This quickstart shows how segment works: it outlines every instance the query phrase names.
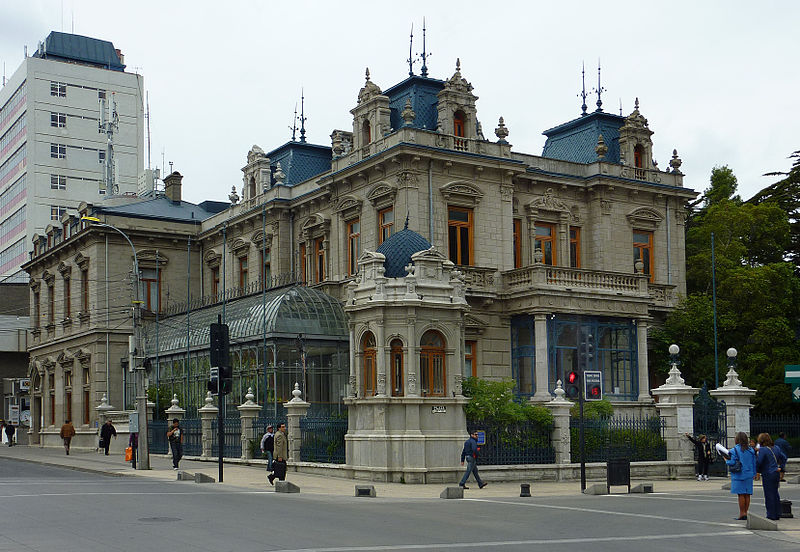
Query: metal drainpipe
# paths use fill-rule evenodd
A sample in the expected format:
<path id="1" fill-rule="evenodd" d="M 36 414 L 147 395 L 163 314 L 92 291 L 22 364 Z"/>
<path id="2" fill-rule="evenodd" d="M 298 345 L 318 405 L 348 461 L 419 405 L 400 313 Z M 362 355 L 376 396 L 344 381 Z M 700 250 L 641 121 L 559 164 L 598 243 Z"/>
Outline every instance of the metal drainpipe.
<path id="1" fill-rule="evenodd" d="M 669 197 L 667 197 L 665 201 L 666 207 L 666 222 L 667 244 L 666 252 L 667 254 L 667 284 L 670 285 L 672 277 L 671 268 L 671 228 L 669 204 Z"/>
<path id="2" fill-rule="evenodd" d="M 292 210 L 290 213 L 289 237 L 290 249 L 290 271 L 296 281 L 295 270 L 294 245 L 293 237 L 294 233 L 293 234 L 294 213 Z"/>
<path id="3" fill-rule="evenodd" d="M 428 181 L 429 203 L 429 241 L 431 245 L 433 245 L 434 223 L 433 200 L 432 177 L 432 158 L 429 162 L 428 173 Z"/>
<path id="4" fill-rule="evenodd" d="M 109 298 L 108 281 L 108 236 L 106 232 L 104 236 L 105 242 L 105 291 L 106 313 L 106 396 L 110 401 L 110 353 L 109 349 L 110 345 L 109 333 L 110 323 Z M 123 383 L 122 396 L 122 408 L 125 409 L 125 400 L 126 391 L 125 386 Z M 123 382 L 126 380 L 123 376 Z"/>

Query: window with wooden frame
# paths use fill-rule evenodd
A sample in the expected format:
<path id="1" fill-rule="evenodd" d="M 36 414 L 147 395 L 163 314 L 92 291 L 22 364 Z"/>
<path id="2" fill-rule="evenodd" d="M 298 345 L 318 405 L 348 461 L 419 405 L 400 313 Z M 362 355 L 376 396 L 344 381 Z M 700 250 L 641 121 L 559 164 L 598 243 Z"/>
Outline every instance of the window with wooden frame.
<path id="1" fill-rule="evenodd" d="M 299 245 L 299 259 L 300 277 L 303 284 L 307 283 L 306 254 L 306 245 L 304 242 Z"/>
<path id="2" fill-rule="evenodd" d="M 472 377 L 477 377 L 477 341 L 467 340 L 465 342 L 465 374 Z"/>
<path id="3" fill-rule="evenodd" d="M 457 137 L 465 137 L 465 115 L 463 111 L 459 110 L 454 113 L 453 120 L 453 134 Z"/>
<path id="4" fill-rule="evenodd" d="M 64 290 L 64 318 L 67 319 L 71 317 L 71 278 L 64 278 L 63 282 Z"/>
<path id="5" fill-rule="evenodd" d="M 55 416 L 56 400 L 54 388 L 51 388 L 49 397 L 50 399 L 50 426 L 55 425 Z"/>
<path id="6" fill-rule="evenodd" d="M 271 282 L 271 253 L 270 248 L 266 248 L 260 252 L 261 262 L 261 278 L 262 286 L 266 288 L 270 286 Z"/>
<path id="7" fill-rule="evenodd" d="M 473 255 L 473 210 L 469 208 L 455 207 L 448 207 L 448 234 L 449 260 L 458 265 L 472 265 Z"/>
<path id="8" fill-rule="evenodd" d="M 53 284 L 48 285 L 48 325 L 54 324 L 55 316 L 55 307 L 54 309 L 55 301 L 55 289 Z"/>
<path id="9" fill-rule="evenodd" d="M 378 218 L 379 223 L 378 242 L 379 245 L 387 239 L 393 234 L 394 216 L 393 206 L 379 211 Z"/>
<path id="10" fill-rule="evenodd" d="M 83 424 L 87 426 L 90 422 L 90 390 L 84 390 L 83 395 Z"/>
<path id="11" fill-rule="evenodd" d="M 542 263 L 548 265 L 555 266 L 557 257 L 556 250 L 556 225 L 551 223 L 545 223 L 537 222 L 535 225 L 535 239 L 534 248 L 542 251 Z"/>
<path id="12" fill-rule="evenodd" d="M 65 420 L 72 420 L 72 391 L 65 391 Z"/>
<path id="13" fill-rule="evenodd" d="M 428 330 L 422 337 L 420 341 L 420 354 L 419 361 L 421 380 L 421 388 L 424 396 L 446 396 L 446 375 L 445 352 L 445 341 L 442 335 L 438 331 L 432 330 Z"/>
<path id="14" fill-rule="evenodd" d="M 34 313 L 33 328 L 40 328 L 41 313 L 40 300 L 40 292 L 33 292 L 33 309 Z"/>
<path id="15" fill-rule="evenodd" d="M 140 279 L 142 292 L 141 300 L 143 300 L 142 307 L 150 312 L 160 312 L 160 288 L 161 270 L 151 269 L 140 269 L 141 275 Z"/>
<path id="16" fill-rule="evenodd" d="M 351 276 L 356 274 L 358 270 L 358 258 L 360 250 L 360 219 L 355 219 L 347 222 L 348 250 L 348 275 Z"/>
<path id="17" fill-rule="evenodd" d="M 248 283 L 248 256 L 244 255 L 246 256 L 239 257 L 239 288 L 243 289 L 247 287 Z"/>
<path id="18" fill-rule="evenodd" d="M 404 396 L 403 373 L 403 345 L 402 341 L 398 339 L 393 339 L 390 344 L 390 362 L 391 392 L 392 396 Z"/>
<path id="19" fill-rule="evenodd" d="M 581 268 L 580 232 L 580 228 L 576 227 L 570 227 L 569 232 L 569 245 L 570 263 L 570 267 L 575 268 Z"/>
<path id="20" fill-rule="evenodd" d="M 634 270 L 638 261 L 643 262 L 643 273 L 648 275 L 650 283 L 654 281 L 653 260 L 653 231 L 633 230 L 633 252 Z"/>
<path id="21" fill-rule="evenodd" d="M 513 256 L 514 268 L 521 268 L 522 266 L 521 244 L 522 236 L 522 221 L 519 219 L 513 219 Z"/>
<path id="22" fill-rule="evenodd" d="M 81 309 L 83 313 L 88 313 L 89 309 L 89 285 L 88 268 L 82 270 L 80 275 L 81 281 Z"/>
<path id="23" fill-rule="evenodd" d="M 634 166 L 637 168 L 643 168 L 644 159 L 644 150 L 643 145 L 639 144 L 634 147 Z"/>
<path id="24" fill-rule="evenodd" d="M 325 280 L 325 260 L 324 237 L 321 237 L 314 240 L 314 247 L 315 269 L 314 279 L 315 283 L 319 283 Z"/>
<path id="25" fill-rule="evenodd" d="M 211 270 L 211 291 L 212 295 L 217 295 L 220 291 L 220 271 L 219 267 L 212 267 Z"/>
<path id="26" fill-rule="evenodd" d="M 362 145 L 365 146 L 371 142 L 371 126 L 369 120 L 364 120 L 362 126 Z"/>
<path id="27" fill-rule="evenodd" d="M 375 335 L 371 332 L 366 332 L 363 336 L 361 341 L 362 359 L 362 389 L 364 397 L 374 396 L 376 392 L 377 379 L 376 360 L 377 353 Z"/>

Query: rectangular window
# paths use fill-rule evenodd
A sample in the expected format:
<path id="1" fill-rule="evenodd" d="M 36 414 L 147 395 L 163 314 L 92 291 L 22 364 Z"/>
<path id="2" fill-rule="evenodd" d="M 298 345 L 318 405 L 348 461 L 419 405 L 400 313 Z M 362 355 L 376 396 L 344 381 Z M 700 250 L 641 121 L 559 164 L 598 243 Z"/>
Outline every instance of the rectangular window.
<path id="1" fill-rule="evenodd" d="M 48 285 L 48 325 L 53 325 L 55 318 L 55 311 L 54 307 L 55 303 L 55 290 L 53 285 Z"/>
<path id="2" fill-rule="evenodd" d="M 81 309 L 83 313 L 88 313 L 89 309 L 89 286 L 88 269 L 83 269 L 85 270 L 81 270 Z"/>
<path id="3" fill-rule="evenodd" d="M 239 258 L 239 288 L 246 288 L 248 285 L 248 256 L 244 256 Z"/>
<path id="4" fill-rule="evenodd" d="M 321 237 L 314 240 L 315 271 L 315 283 L 319 283 L 325 280 L 325 262 L 324 239 Z"/>
<path id="5" fill-rule="evenodd" d="M 55 425 L 55 410 L 56 404 L 54 390 L 53 392 L 54 387 L 51 387 L 50 396 L 50 425 Z"/>
<path id="6" fill-rule="evenodd" d="M 61 190 L 65 190 L 66 188 L 67 177 L 62 175 L 58 175 L 50 174 L 50 181 L 51 189 Z"/>
<path id="7" fill-rule="evenodd" d="M 33 326 L 35 328 L 39 328 L 40 326 L 41 313 L 40 308 L 40 293 L 36 292 L 33 295 L 33 315 L 34 313 Z"/>
<path id="8" fill-rule="evenodd" d="M 356 274 L 358 270 L 358 266 L 357 263 L 360 250 L 360 219 L 356 219 L 347 223 L 348 243 L 348 275 L 352 276 Z"/>
<path id="9" fill-rule="evenodd" d="M 72 420 L 72 395 L 71 391 L 65 391 L 65 420 Z"/>
<path id="10" fill-rule="evenodd" d="M 69 278 L 65 278 L 63 282 L 64 282 L 64 318 L 71 318 L 71 281 Z"/>
<path id="11" fill-rule="evenodd" d="M 56 221 L 60 221 L 61 217 L 67 212 L 67 206 L 57 206 L 53 205 L 51 208 L 51 212 L 50 219 Z"/>
<path id="12" fill-rule="evenodd" d="M 581 268 L 580 236 L 580 228 L 576 227 L 570 227 L 569 233 L 570 239 L 570 267 L 575 268 Z"/>
<path id="13" fill-rule="evenodd" d="M 477 377 L 477 341 L 465 341 L 465 375 L 473 377 Z"/>
<path id="14" fill-rule="evenodd" d="M 269 287 L 271 284 L 271 253 L 269 248 L 265 249 L 260 252 L 261 260 L 261 279 L 263 287 Z"/>
<path id="15" fill-rule="evenodd" d="M 85 390 L 83 394 L 83 424 L 87 426 L 90 422 L 90 390 Z"/>
<path id="16" fill-rule="evenodd" d="M 140 279 L 142 292 L 141 299 L 143 302 L 142 307 L 151 312 L 160 312 L 160 285 L 161 271 L 154 269 L 140 269 L 141 275 Z"/>
<path id="17" fill-rule="evenodd" d="M 535 223 L 535 250 L 541 250 L 542 254 L 542 263 L 548 265 L 554 266 L 556 263 L 556 231 L 555 224 L 543 223 Z"/>
<path id="18" fill-rule="evenodd" d="M 67 87 L 66 83 L 51 81 L 50 86 L 50 90 L 51 96 L 62 97 L 66 97 L 67 93 Z"/>
<path id="19" fill-rule="evenodd" d="M 393 234 L 394 216 L 393 207 L 381 210 L 378 217 L 379 223 L 379 245 Z"/>
<path id="20" fill-rule="evenodd" d="M 66 127 L 66 121 L 67 117 L 66 114 L 62 113 L 55 112 L 51 112 L 50 117 L 51 115 L 51 127 L 55 127 L 62 128 Z"/>
<path id="21" fill-rule="evenodd" d="M 50 145 L 51 150 L 50 154 L 51 158 L 63 159 L 66 158 L 66 145 L 62 144 L 52 143 Z"/>
<path id="22" fill-rule="evenodd" d="M 106 99 L 106 91 L 104 90 L 98 90 L 98 99 Z"/>
<path id="23" fill-rule="evenodd" d="M 304 241 L 299 247 L 299 257 L 300 279 L 303 284 L 307 283 L 306 254 L 306 245 Z"/>
<path id="24" fill-rule="evenodd" d="M 448 229 L 449 251 L 449 259 L 457 265 L 473 265 L 473 213 L 472 209 L 456 207 L 448 207 Z"/>
<path id="25" fill-rule="evenodd" d="M 106 159 L 106 151 L 102 150 L 98 150 L 98 160 L 99 164 L 104 164 Z M 103 186 L 102 182 L 100 186 Z"/>
<path id="26" fill-rule="evenodd" d="M 522 221 L 519 219 L 513 219 L 513 254 L 514 268 L 518 268 L 522 267 L 521 244 Z"/>
<path id="27" fill-rule="evenodd" d="M 634 270 L 636 269 L 636 265 L 640 260 L 643 264 L 643 273 L 649 276 L 649 281 L 654 282 L 653 259 L 653 231 L 633 230 L 633 244 Z"/>
<path id="28" fill-rule="evenodd" d="M 212 295 L 217 295 L 221 289 L 219 289 L 220 283 L 220 271 L 218 267 L 211 268 L 211 291 Z"/>

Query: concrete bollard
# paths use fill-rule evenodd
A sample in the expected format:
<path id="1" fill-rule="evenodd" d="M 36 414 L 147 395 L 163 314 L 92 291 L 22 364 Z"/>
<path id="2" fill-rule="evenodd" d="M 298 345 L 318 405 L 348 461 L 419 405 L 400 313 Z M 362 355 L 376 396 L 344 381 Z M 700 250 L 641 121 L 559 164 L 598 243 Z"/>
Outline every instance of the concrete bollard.
<path id="1" fill-rule="evenodd" d="M 747 518 L 746 528 L 752 530 L 759 530 L 778 531 L 778 522 L 750 513 L 748 513 Z"/>
<path id="2" fill-rule="evenodd" d="M 604 495 L 608 494 L 608 488 L 606 484 L 598 483 L 593 483 L 595 484 L 588 485 L 586 489 L 584 490 L 584 494 L 591 495 Z"/>
<path id="3" fill-rule="evenodd" d="M 531 497 L 530 486 L 530 484 L 524 483 L 520 485 L 520 497 Z"/>
<path id="4" fill-rule="evenodd" d="M 195 479 L 195 474 L 194 474 L 190 472 L 182 471 L 178 471 L 177 476 L 177 480 L 180 481 L 194 481 Z"/>
<path id="5" fill-rule="evenodd" d="M 461 486 L 455 487 L 450 486 L 445 488 L 440 494 L 440 498 L 447 499 L 462 499 L 464 495 L 464 490 Z"/>
<path id="6" fill-rule="evenodd" d="M 376 497 L 376 493 L 374 485 L 355 485 L 355 497 Z"/>
<path id="7" fill-rule="evenodd" d="M 199 473 L 195 473 L 194 480 L 197 483 L 214 483 L 215 479 L 212 477 L 205 474 Z"/>
<path id="8" fill-rule="evenodd" d="M 296 485 L 290 482 L 286 481 L 275 481 L 275 492 L 280 493 L 300 493 L 300 488 Z"/>
<path id="9" fill-rule="evenodd" d="M 654 487 L 652 483 L 642 483 L 636 485 L 631 488 L 631 493 L 654 493 Z"/>

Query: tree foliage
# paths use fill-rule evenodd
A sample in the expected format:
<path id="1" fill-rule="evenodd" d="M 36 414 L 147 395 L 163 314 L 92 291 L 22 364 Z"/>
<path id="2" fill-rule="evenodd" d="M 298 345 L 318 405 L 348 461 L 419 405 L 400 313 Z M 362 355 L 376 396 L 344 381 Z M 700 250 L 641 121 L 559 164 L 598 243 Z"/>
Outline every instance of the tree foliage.
<path id="1" fill-rule="evenodd" d="M 463 394 L 471 399 L 465 407 L 465 413 L 468 420 L 494 422 L 505 425 L 526 421 L 531 421 L 543 427 L 550 427 L 553 423 L 552 413 L 545 407 L 516 402 L 514 391 L 515 384 L 512 380 L 492 381 L 469 377 L 463 381 Z"/>

